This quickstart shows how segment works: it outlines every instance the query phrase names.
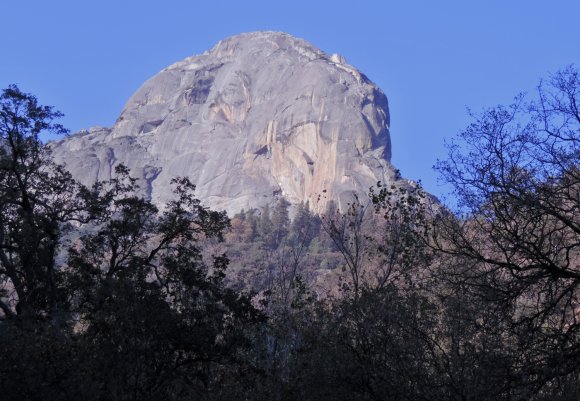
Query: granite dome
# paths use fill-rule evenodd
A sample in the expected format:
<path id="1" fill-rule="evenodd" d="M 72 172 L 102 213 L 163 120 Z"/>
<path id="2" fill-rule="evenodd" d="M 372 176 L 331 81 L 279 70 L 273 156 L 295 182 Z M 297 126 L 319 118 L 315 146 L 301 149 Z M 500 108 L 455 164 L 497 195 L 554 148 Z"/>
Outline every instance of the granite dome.
<path id="1" fill-rule="evenodd" d="M 344 207 L 354 194 L 363 195 L 378 181 L 395 180 L 394 170 L 389 162 L 391 156 L 388 103 L 384 93 L 339 55 L 329 55 L 303 40 L 278 32 L 256 32 L 234 36 L 220 42 L 204 54 L 190 57 L 169 66 L 144 83 L 129 100 L 112 128 L 92 128 L 51 144 L 56 160 L 65 164 L 75 177 L 87 184 L 110 178 L 115 164 L 122 163 L 128 166 L 155 203 L 162 205 L 171 198 L 170 179 L 176 176 L 188 176 L 197 186 L 197 195 L 207 206 L 230 213 L 265 205 L 282 195 L 292 203 L 309 202 L 314 209 L 322 209 L 331 198 Z M 320 202 L 319 195 L 324 192 L 325 196 Z"/>

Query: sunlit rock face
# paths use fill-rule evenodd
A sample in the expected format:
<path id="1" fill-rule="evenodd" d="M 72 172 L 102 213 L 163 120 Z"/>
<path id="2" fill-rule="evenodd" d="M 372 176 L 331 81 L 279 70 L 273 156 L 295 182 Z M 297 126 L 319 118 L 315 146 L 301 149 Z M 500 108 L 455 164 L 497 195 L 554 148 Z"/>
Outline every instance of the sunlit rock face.
<path id="1" fill-rule="evenodd" d="M 233 214 L 241 210 L 264 206 L 282 195 L 292 203 L 308 202 L 314 210 L 323 210 L 331 198 L 343 209 L 354 195 L 365 196 L 370 186 L 395 179 L 394 170 L 389 162 L 391 155 L 387 98 L 380 89 L 338 55 L 328 55 L 305 41 L 279 32 L 257 32 L 235 36 L 222 41 L 204 54 L 187 58 L 168 67 L 144 83 L 129 100 L 113 128 L 95 128 L 75 134 L 51 145 L 57 161 L 65 164 L 75 177 L 87 184 L 110 178 L 116 164 L 123 162 L 140 181 L 142 188 L 160 207 L 171 198 L 170 180 L 176 176 L 188 176 L 197 186 L 196 194 L 205 205 Z"/>

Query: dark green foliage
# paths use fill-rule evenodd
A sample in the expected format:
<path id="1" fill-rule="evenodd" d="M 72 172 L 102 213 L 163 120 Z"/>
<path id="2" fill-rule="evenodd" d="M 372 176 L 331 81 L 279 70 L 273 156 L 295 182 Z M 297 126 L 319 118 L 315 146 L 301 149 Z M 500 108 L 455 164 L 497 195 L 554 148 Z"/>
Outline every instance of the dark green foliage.
<path id="1" fill-rule="evenodd" d="M 294 218 L 290 226 L 290 240 L 295 243 L 302 241 L 306 247 L 310 246 L 311 242 L 320 235 L 321 225 L 320 218 L 310 212 L 308 203 L 300 203 L 297 208 Z"/>
<path id="2" fill-rule="evenodd" d="M 290 224 L 289 213 L 288 209 L 291 204 L 283 198 L 280 198 L 277 202 L 272 212 L 271 221 L 273 226 L 272 239 L 273 246 L 276 246 L 280 244 L 283 238 L 287 236 Z"/>
<path id="3" fill-rule="evenodd" d="M 270 213 L 270 209 L 267 204 L 260 212 L 260 216 L 258 224 L 258 233 L 263 242 L 268 243 L 270 242 L 272 234 L 274 227 L 271 220 Z"/>
<path id="4" fill-rule="evenodd" d="M 23 93 L 15 86 L 9 86 L 0 97 L 0 211 L 0 282 L 10 281 L 15 301 L 10 305 L 5 298 L 0 299 L 0 308 L 5 316 L 25 315 L 49 318 L 55 317 L 62 304 L 62 294 L 58 285 L 60 277 L 55 265 L 55 261 L 63 231 L 67 228 L 67 223 L 85 220 L 86 216 L 81 210 L 84 204 L 83 199 L 78 197 L 78 188 L 66 171 L 51 162 L 46 150 L 40 143 L 38 137 L 41 132 L 65 133 L 64 128 L 52 121 L 61 115 L 50 107 L 39 105 L 33 96 Z"/>
<path id="5" fill-rule="evenodd" d="M 186 179 L 174 179 L 175 198 L 161 214 L 149 201 L 134 195 L 137 185 L 123 166 L 118 166 L 114 180 L 87 189 L 79 185 L 60 167 L 51 163 L 48 151 L 37 138 L 42 130 L 63 131 L 51 121 L 60 115 L 46 107 L 38 106 L 35 98 L 11 87 L 2 94 L 2 153 L 0 157 L 0 177 L 2 210 L 0 240 L 0 274 L 4 296 L 1 300 L 0 332 L 3 348 L 0 358 L 0 392 L 3 400 L 55 399 L 70 400 L 133 399 L 145 400 L 206 398 L 227 399 L 243 388 L 231 377 L 254 376 L 255 368 L 244 357 L 251 344 L 248 331 L 263 319 L 248 296 L 226 288 L 223 283 L 228 261 L 226 256 L 216 255 L 208 264 L 197 244 L 201 238 L 220 237 L 230 222 L 225 215 L 203 208 L 193 194 L 194 186 Z M 68 231 L 73 242 L 65 255 L 63 235 Z M 238 390 L 224 391 L 224 384 L 235 386 Z"/>

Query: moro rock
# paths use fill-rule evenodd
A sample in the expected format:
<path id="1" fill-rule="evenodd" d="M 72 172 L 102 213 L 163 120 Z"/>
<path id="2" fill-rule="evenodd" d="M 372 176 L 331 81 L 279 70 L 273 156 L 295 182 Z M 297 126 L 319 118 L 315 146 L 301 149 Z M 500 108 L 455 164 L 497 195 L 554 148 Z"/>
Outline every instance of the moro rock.
<path id="1" fill-rule="evenodd" d="M 257 32 L 235 36 L 222 41 L 204 54 L 187 58 L 168 67 L 144 83 L 130 99 L 112 128 L 95 128 L 72 135 L 50 145 L 56 161 L 65 164 L 75 178 L 86 184 L 111 178 L 116 164 L 123 162 L 140 181 L 143 191 L 160 207 L 172 198 L 170 180 L 177 176 L 187 176 L 197 187 L 196 194 L 206 206 L 231 213 L 263 206 L 282 196 L 292 203 L 309 202 L 311 209 L 322 211 L 331 199 L 342 209 L 356 196 L 365 196 L 376 181 L 391 182 L 397 178 L 390 161 L 391 153 L 388 103 L 384 93 L 339 55 L 328 55 L 301 39 L 277 32 Z"/>

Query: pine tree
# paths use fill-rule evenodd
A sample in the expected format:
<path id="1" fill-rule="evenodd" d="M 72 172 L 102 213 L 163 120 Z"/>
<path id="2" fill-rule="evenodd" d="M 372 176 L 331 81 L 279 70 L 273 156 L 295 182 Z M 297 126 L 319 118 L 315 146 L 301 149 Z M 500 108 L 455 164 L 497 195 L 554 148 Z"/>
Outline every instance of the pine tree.
<path id="1" fill-rule="evenodd" d="M 290 223 L 289 214 L 289 210 L 290 203 L 286 199 L 282 198 L 277 202 L 273 211 L 271 219 L 273 227 L 273 232 L 272 230 L 273 239 L 272 237 L 274 247 L 277 247 L 288 234 Z"/>

